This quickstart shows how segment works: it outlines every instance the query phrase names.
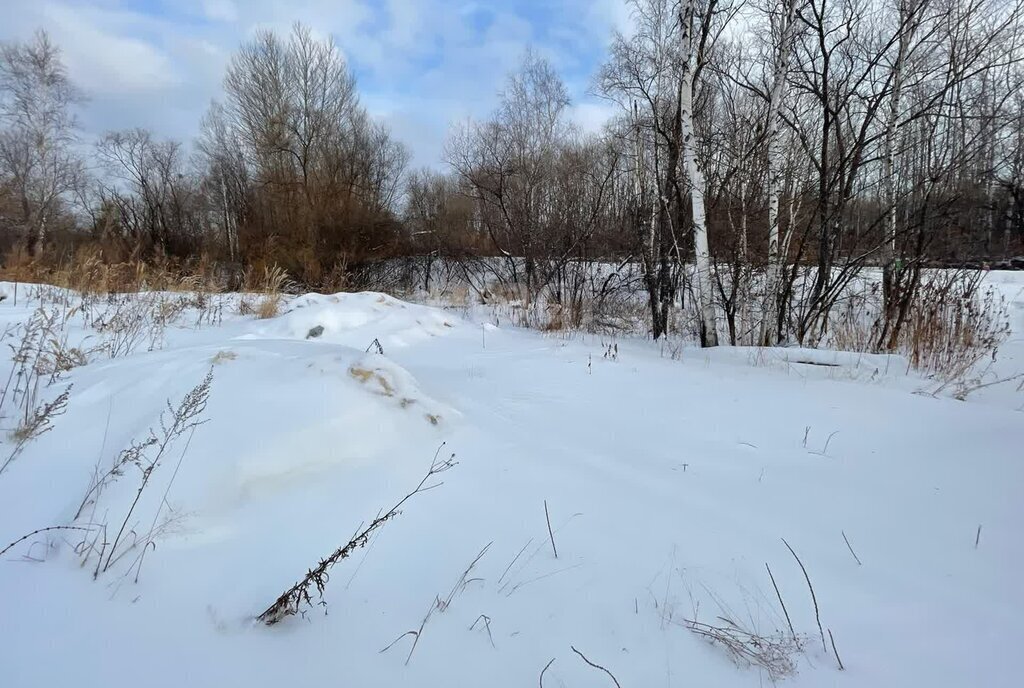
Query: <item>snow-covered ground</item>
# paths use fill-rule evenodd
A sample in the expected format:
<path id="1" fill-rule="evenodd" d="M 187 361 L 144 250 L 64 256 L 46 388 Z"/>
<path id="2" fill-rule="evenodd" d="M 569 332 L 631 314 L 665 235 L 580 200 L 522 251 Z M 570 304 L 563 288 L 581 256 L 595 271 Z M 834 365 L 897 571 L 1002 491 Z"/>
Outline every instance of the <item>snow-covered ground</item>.
<path id="1" fill-rule="evenodd" d="M 16 347 L 18 329 L 48 296 L 72 344 L 91 351 L 89 364 L 75 368 L 39 394 L 49 400 L 72 384 L 67 409 L 0 474 L 0 547 L 40 527 L 74 525 L 88 529 L 48 531 L 24 540 L 0 557 L 0 686 L 31 686 L 614 686 L 610 672 L 621 687 L 763 685 L 773 678 L 763 667 L 745 665 L 687 627 L 694 621 L 757 634 L 775 666 L 796 665 L 783 681 L 794 686 L 1018 686 L 1024 562 L 1024 394 L 1012 383 L 983 388 L 965 402 L 917 393 L 931 388 L 899 359 L 822 351 L 730 349 L 666 351 L 650 342 L 540 333 L 465 320 L 454 311 L 411 304 L 378 294 L 307 295 L 286 302 L 282 316 L 265 320 L 237 314 L 238 296 L 224 296 L 214 315 L 187 304 L 157 336 L 149 331 L 130 355 L 108 358 L 100 304 L 84 311 L 50 291 L 29 298 L 0 302 L 0 327 Z M 87 549 L 111 542 L 138 494 L 142 472 L 132 464 L 95 491 L 75 521 L 92 480 L 160 421 L 212 369 L 205 424 L 179 437 L 152 472 L 126 527 L 119 558 L 103 572 Z M 444 484 L 416 495 L 362 548 L 333 568 L 320 605 L 268 628 L 253 619 L 312 567 L 417 486 L 442 443 L 441 457 L 454 453 L 459 464 L 436 478 Z M 989 376 L 1024 371 L 1024 274 L 990 275 L 1009 301 L 1013 331 Z M 6 460 L 15 440 L 4 439 L 0 461 Z"/>

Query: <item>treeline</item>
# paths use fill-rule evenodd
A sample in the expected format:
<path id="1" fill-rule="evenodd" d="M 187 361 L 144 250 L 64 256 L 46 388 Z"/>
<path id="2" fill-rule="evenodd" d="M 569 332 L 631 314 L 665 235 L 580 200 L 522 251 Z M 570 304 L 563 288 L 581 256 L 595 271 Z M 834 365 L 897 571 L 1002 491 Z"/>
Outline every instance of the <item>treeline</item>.
<path id="1" fill-rule="evenodd" d="M 359 269 L 391 259 L 417 257 L 426 265 L 422 286 L 430 289 L 433 258 L 474 260 L 525 297 L 578 307 L 595 288 L 592 262 L 637 267 L 654 337 L 672 328 L 672 313 L 690 303 L 696 336 L 710 346 L 722 335 L 734 343 L 814 342 L 826 332 L 831 311 L 866 268 L 881 268 L 882 300 L 876 347 L 893 348 L 921 295 L 922 271 L 932 266 L 997 260 L 1024 253 L 1024 107 L 1021 0 L 631 0 L 633 30 L 613 38 L 592 90 L 616 105 L 618 113 L 599 135 L 585 135 L 571 122 L 567 89 L 549 63 L 530 51 L 501 92 L 499 105 L 489 117 L 454 126 L 445 147 L 445 170 L 408 170 L 409 154 L 360 104 L 354 77 L 334 44 L 297 25 L 288 37 L 264 31 L 239 49 L 226 70 L 223 98 L 211 106 L 191 147 L 141 130 L 108 133 L 89 151 L 79 141 L 73 114 L 81 95 L 68 80 L 57 49 L 42 32 L 28 42 L 5 45 L 0 54 L 0 229 L 7 263 L 64 260 L 85 245 L 109 261 L 209 261 L 236 274 L 245 267 L 278 265 L 310 288 L 342 288 Z"/>
<path id="2" fill-rule="evenodd" d="M 72 112 L 82 97 L 69 81 L 58 49 L 42 31 L 27 43 L 4 45 L 0 67 L 4 131 L 0 151 L 0 221 L 5 249 L 36 259 L 54 258 L 84 244 L 100 248 L 107 260 L 188 260 L 203 256 L 229 265 L 276 264 L 309 285 L 341 281 L 348 264 L 398 253 L 404 244 L 398 209 L 409 154 L 384 126 L 372 120 L 360 102 L 352 74 L 334 43 L 315 39 L 307 27 L 297 26 L 287 38 L 263 31 L 234 55 L 225 74 L 223 102 L 214 102 L 200 124 L 200 133 L 192 148 L 142 129 L 108 132 L 89 150 L 80 145 Z"/>

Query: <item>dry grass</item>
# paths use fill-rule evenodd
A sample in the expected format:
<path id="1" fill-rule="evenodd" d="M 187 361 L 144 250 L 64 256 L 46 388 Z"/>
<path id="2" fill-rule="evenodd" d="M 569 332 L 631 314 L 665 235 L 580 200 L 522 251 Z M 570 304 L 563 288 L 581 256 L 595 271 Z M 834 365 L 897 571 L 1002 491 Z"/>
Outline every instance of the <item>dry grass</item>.
<path id="1" fill-rule="evenodd" d="M 951 271 L 935 271 L 922 278 L 895 342 L 893 351 L 907 357 L 910 367 L 942 383 L 940 390 L 950 385 L 958 386 L 973 376 L 977 365 L 986 359 L 994 359 L 999 347 L 1009 334 L 1008 310 L 1004 300 L 991 288 L 981 289 L 979 273 Z M 839 350 L 869 352 L 878 352 L 882 321 L 873 315 L 881 312 L 881 294 L 876 284 L 849 295 L 830 320 L 828 345 Z"/>
<path id="2" fill-rule="evenodd" d="M 710 624 L 688 619 L 684 621 L 686 628 L 725 650 L 731 659 L 740 667 L 759 667 L 766 672 L 770 680 L 774 682 L 795 674 L 797 669 L 795 657 L 803 651 L 804 638 L 780 632 L 764 635 L 752 631 L 725 617 L 718 617 L 718 624 Z"/>
<path id="3" fill-rule="evenodd" d="M 914 367 L 944 380 L 956 380 L 969 373 L 975 364 L 986 358 L 994 358 L 999 347 L 1009 334 L 1008 315 L 1005 302 L 991 289 L 980 291 L 974 285 L 961 282 L 941 283 L 935 281 L 921 287 L 920 296 L 916 299 L 899 343 Z"/>
<path id="4" fill-rule="evenodd" d="M 30 258 L 21 251 L 13 251 L 6 256 L 0 277 L 10 281 L 48 284 L 90 295 L 100 295 L 146 291 L 165 291 L 222 293 L 227 287 L 224 276 L 206 256 L 187 263 L 176 263 L 168 260 L 144 261 L 135 257 L 120 261 L 110 261 L 95 245 L 81 248 L 68 258 L 55 263 Z"/>
<path id="5" fill-rule="evenodd" d="M 53 400 L 42 404 L 34 409 L 29 417 L 21 422 L 17 428 L 11 432 L 11 438 L 14 442 L 14 449 L 0 467 L 0 475 L 4 472 L 12 462 L 18 458 L 28 443 L 49 431 L 52 427 L 53 420 L 65 412 L 70 394 L 71 384 L 64 391 Z"/>
<path id="6" fill-rule="evenodd" d="M 243 274 L 242 291 L 251 293 L 278 294 L 293 291 L 296 286 L 284 269 L 274 264 L 274 266 L 265 266 L 261 269 L 251 267 L 246 269 Z"/>
<path id="7" fill-rule="evenodd" d="M 229 361 L 237 360 L 237 355 L 234 351 L 226 350 L 220 350 L 211 360 L 211 365 L 217 365 Z"/>
<path id="8" fill-rule="evenodd" d="M 567 327 L 567 323 L 563 314 L 565 310 L 559 306 L 551 306 L 547 309 L 547 316 L 546 320 L 540 323 L 538 329 L 548 332 L 564 331 Z"/>
<path id="9" fill-rule="evenodd" d="M 255 314 L 258 319 L 268 319 L 273 318 L 279 315 L 282 300 L 280 296 L 276 294 L 271 294 L 262 298 L 257 304 L 255 308 Z"/>
<path id="10" fill-rule="evenodd" d="M 156 536 L 165 530 L 174 518 L 160 522 L 161 513 L 167 501 L 166 497 L 183 460 L 195 429 L 208 421 L 204 418 L 213 378 L 212 366 L 201 382 L 183 397 L 176 406 L 167 400 L 167 410 L 161 413 L 158 424 L 159 432 L 151 429 L 145 440 L 135 441 L 119 455 L 110 469 L 102 471 L 98 464 L 94 470 L 93 481 L 82 500 L 75 518 L 81 517 L 88 506 L 93 506 L 89 521 L 96 529 L 95 540 L 80 542 L 76 548 L 83 568 L 95 554 L 96 563 L 93 568 L 94 578 L 107 571 L 130 552 L 137 551 L 137 556 L 128 568 L 135 570 L 135 582 L 137 582 L 146 553 L 154 544 Z M 186 441 L 185 448 L 180 455 L 163 497 L 159 502 L 148 531 L 138 530 L 133 516 L 155 472 L 163 465 L 171 450 L 183 437 Z M 99 518 L 98 501 L 105 488 L 132 468 L 137 469 L 138 483 L 134 498 L 128 506 L 112 541 L 108 541 L 108 536 L 117 525 L 117 521 L 107 523 L 105 510 L 103 517 Z"/>
<path id="11" fill-rule="evenodd" d="M 353 364 L 348 371 L 349 375 L 358 381 L 363 384 L 374 382 L 380 387 L 379 395 L 391 397 L 395 395 L 395 389 L 391 382 L 378 370 L 370 370 Z"/>
<path id="12" fill-rule="evenodd" d="M 443 443 L 438 449 L 426 474 L 416 487 L 386 512 L 382 512 L 366 527 L 359 531 L 346 543 L 321 560 L 317 566 L 308 570 L 305 576 L 282 594 L 267 608 L 256 619 L 266 625 L 274 625 L 290 616 L 302 613 L 316 605 L 326 606 L 324 595 L 331 568 L 348 557 L 357 549 L 366 546 L 374 533 L 385 524 L 400 514 L 405 503 L 417 495 L 440 486 L 443 482 L 434 482 L 435 478 L 456 465 L 454 453 L 448 459 L 438 459 Z M 314 590 L 319 599 L 314 602 L 312 594 Z"/>

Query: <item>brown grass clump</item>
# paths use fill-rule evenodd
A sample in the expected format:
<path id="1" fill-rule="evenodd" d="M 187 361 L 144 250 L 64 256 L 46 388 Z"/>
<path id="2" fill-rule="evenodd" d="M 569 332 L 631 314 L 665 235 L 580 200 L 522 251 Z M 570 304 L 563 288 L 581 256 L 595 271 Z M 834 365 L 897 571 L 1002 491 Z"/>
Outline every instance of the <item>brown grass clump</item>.
<path id="1" fill-rule="evenodd" d="M 281 298 L 278 294 L 272 294 L 265 297 L 259 301 L 255 308 L 255 314 L 258 319 L 268 319 L 276 317 L 280 314 Z"/>
<path id="2" fill-rule="evenodd" d="M 135 255 L 112 257 L 95 244 L 81 247 L 68 257 L 47 259 L 30 257 L 21 249 L 12 250 L 4 258 L 0 278 L 10 281 L 48 284 L 90 295 L 101 295 L 147 291 L 164 291 L 218 293 L 226 290 L 226 274 L 205 255 L 190 261 L 173 261 L 163 258 L 144 261 Z"/>
<path id="3" fill-rule="evenodd" d="M 383 376 L 379 371 L 374 371 L 354 365 L 348 369 L 349 375 L 363 384 L 373 381 L 381 388 L 379 394 L 390 397 L 394 395 L 395 391 L 393 386 L 390 381 Z"/>

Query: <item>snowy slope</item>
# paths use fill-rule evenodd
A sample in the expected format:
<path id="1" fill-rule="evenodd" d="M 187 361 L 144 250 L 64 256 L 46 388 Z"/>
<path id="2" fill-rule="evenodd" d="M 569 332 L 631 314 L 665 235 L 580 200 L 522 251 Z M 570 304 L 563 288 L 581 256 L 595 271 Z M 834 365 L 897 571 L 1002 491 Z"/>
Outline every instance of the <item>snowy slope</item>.
<path id="1" fill-rule="evenodd" d="M 770 676 L 756 667 L 738 666 L 724 650 L 687 630 L 686 619 L 722 625 L 720 616 L 767 637 L 790 632 L 764 564 L 769 564 L 804 652 L 793 655 L 792 686 L 1017 686 L 1022 681 L 1015 661 L 1024 597 L 1018 578 L 1024 563 L 1024 462 L 1024 395 L 1010 389 L 976 403 L 913 394 L 924 382 L 864 356 L 792 351 L 687 350 L 675 361 L 648 342 L 619 341 L 613 357 L 601 337 L 562 338 L 468 322 L 454 314 L 372 293 L 296 297 L 283 315 L 266 321 L 225 313 L 222 324 L 195 328 L 187 316 L 165 333 L 163 348 L 92 363 L 69 372 L 47 395 L 73 384 L 68 410 L 0 476 L 0 546 L 39 527 L 71 523 L 93 472 L 156 424 L 166 399 L 176 401 L 214 370 L 205 424 L 176 444 L 134 513 L 132 528 L 145 532 L 156 514 L 171 516 L 134 582 L 135 551 L 95 579 L 75 554 L 78 531 L 51 532 L 28 539 L 0 559 L 0 686 L 223 686 L 228 685 L 519 686 L 542 685 L 612 686 L 612 679 L 571 650 L 608 669 L 622 686 L 762 686 Z M 267 628 L 252 620 L 312 566 L 416 486 L 442 442 L 460 463 L 442 476 L 444 485 L 415 496 L 365 547 L 333 569 L 322 607 Z M 101 494 L 92 518 L 118 524 L 136 494 L 138 477 L 129 471 Z M 796 551 L 810 576 L 825 633 L 830 629 L 846 670 L 839 671 L 830 642 L 823 650 L 808 584 L 782 538 Z M 0 326 L 26 321 L 38 303 L 0 303 Z M 84 324 L 73 326 L 73 338 L 95 337 Z M 1011 341 L 1005 365 L 1024 360 Z M 558 557 L 547 534 L 546 501 Z"/>

